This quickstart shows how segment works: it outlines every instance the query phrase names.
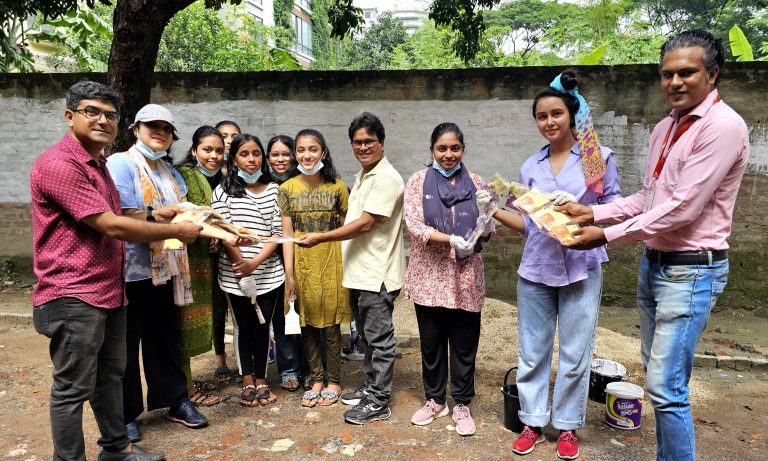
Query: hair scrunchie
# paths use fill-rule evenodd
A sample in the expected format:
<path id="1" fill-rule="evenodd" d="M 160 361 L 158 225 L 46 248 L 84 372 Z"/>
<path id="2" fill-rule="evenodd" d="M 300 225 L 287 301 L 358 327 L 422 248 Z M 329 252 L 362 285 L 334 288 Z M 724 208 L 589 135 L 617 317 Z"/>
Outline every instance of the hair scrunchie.
<path id="1" fill-rule="evenodd" d="M 558 74 L 550 84 L 550 87 L 560 92 L 569 94 L 577 98 L 580 104 L 575 118 L 575 122 L 577 133 L 577 140 L 587 187 L 595 192 L 599 198 L 603 194 L 604 179 L 606 168 L 606 163 L 603 157 L 599 140 L 593 125 L 591 111 L 586 101 L 576 89 L 567 90 L 562 86 L 561 79 L 562 74 Z"/>

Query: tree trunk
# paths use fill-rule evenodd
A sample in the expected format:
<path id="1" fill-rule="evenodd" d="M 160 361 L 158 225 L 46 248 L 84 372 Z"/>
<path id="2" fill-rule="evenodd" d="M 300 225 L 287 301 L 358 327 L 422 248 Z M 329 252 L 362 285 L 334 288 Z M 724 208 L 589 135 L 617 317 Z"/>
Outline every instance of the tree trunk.
<path id="1" fill-rule="evenodd" d="M 110 84 L 122 98 L 121 119 L 117 138 L 112 147 L 112 152 L 124 151 L 133 144 L 134 138 L 128 127 L 132 122 L 138 110 L 150 102 L 153 74 L 163 30 L 174 15 L 191 4 L 195 0 L 118 0 L 114 11 L 113 24 L 114 35 L 109 60 L 108 80 Z"/>

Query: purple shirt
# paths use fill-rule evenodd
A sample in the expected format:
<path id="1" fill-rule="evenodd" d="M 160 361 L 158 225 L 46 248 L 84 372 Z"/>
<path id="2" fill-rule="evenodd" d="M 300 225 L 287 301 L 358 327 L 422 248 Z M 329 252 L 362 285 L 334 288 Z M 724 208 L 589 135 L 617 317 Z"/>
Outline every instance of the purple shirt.
<path id="1" fill-rule="evenodd" d="M 558 240 L 548 236 L 546 232 L 539 229 L 529 218 L 525 217 L 525 233 L 528 237 L 525 245 L 521 263 L 518 269 L 518 275 L 530 281 L 556 287 L 564 286 L 587 278 L 587 271 L 608 260 L 605 248 L 601 247 L 586 251 L 571 250 L 561 245 Z M 604 195 L 598 198 L 592 190 L 587 188 L 577 143 L 573 145 L 571 153 L 557 176 L 554 175 L 549 162 L 548 146 L 543 147 L 538 153 L 526 160 L 521 169 L 519 182 L 529 187 L 534 187 L 545 193 L 560 190 L 573 194 L 580 203 L 588 205 L 610 202 L 621 196 L 617 165 L 614 159 L 612 150 L 602 146 L 602 153 L 606 161 L 606 170 L 604 180 Z"/>
<path id="2" fill-rule="evenodd" d="M 85 217 L 110 211 L 117 215 L 121 214 L 119 194 L 106 168 L 106 161 L 102 155 L 96 160 L 69 134 L 38 157 L 34 163 L 30 175 L 33 221 L 34 271 L 39 280 L 33 291 L 32 302 L 35 307 L 62 297 L 73 297 L 93 306 L 101 308 L 116 308 L 124 305 L 123 259 L 124 243 L 99 232 L 81 221 Z"/>
<path id="3" fill-rule="evenodd" d="M 731 232 L 733 212 L 740 184 L 749 159 L 749 131 L 743 119 L 723 101 L 716 102 L 719 93 L 714 89 L 704 101 L 683 118 L 674 110 L 654 128 L 650 140 L 643 189 L 608 206 L 593 207 L 595 223 L 619 223 L 605 229 L 606 241 L 625 243 L 644 241 L 647 246 L 660 251 L 685 251 L 716 250 L 728 248 L 727 238 Z M 656 185 L 651 210 L 643 212 L 664 136 L 671 126 L 691 117 L 698 118 L 669 151 L 666 162 Z"/>

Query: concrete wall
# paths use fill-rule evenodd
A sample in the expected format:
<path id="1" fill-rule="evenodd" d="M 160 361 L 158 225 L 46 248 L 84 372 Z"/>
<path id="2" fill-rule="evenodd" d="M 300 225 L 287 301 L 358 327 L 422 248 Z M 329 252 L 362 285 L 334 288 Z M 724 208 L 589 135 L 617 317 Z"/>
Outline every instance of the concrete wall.
<path id="1" fill-rule="evenodd" d="M 497 172 L 510 179 L 516 179 L 521 163 L 544 144 L 531 117 L 532 98 L 558 71 L 553 68 L 507 68 L 445 71 L 333 72 L 268 72 L 241 74 L 156 74 L 151 101 L 165 105 L 176 115 L 182 138 L 173 146 L 177 158 L 183 157 L 195 127 L 225 119 L 235 120 L 248 132 L 258 135 L 264 141 L 278 133 L 293 135 L 302 127 L 318 128 L 328 139 L 334 161 L 344 180 L 351 181 L 358 164 L 352 156 L 346 131 L 353 116 L 366 109 L 381 116 L 387 129 L 386 153 L 405 178 L 429 161 L 429 133 L 439 122 L 454 121 L 463 128 L 467 144 L 465 161 L 472 170 L 489 179 Z M 105 75 L 46 74 L 20 75 L 4 74 L 0 78 L 0 160 L 5 167 L 0 172 L 0 212 L 20 216 L 12 221 L 21 226 L 29 199 L 28 172 L 35 157 L 67 131 L 62 115 L 66 88 L 84 77 L 105 81 Z M 649 134 L 654 125 L 669 112 L 658 88 L 658 74 L 656 65 L 592 66 L 581 69 L 588 81 L 583 91 L 592 108 L 601 142 L 617 151 L 624 194 L 636 192 L 641 182 Z M 722 98 L 744 117 L 750 128 L 752 155 L 737 206 L 735 231 L 731 241 L 734 251 L 734 277 L 741 263 L 748 268 L 744 280 L 755 280 L 754 265 L 760 266 L 768 251 L 766 191 L 768 167 L 768 110 L 762 102 L 768 77 L 768 63 L 728 63 L 720 87 Z M 506 297 L 513 295 L 514 277 L 522 240 L 511 235 L 490 246 L 500 250 L 486 253 L 490 293 Z M 615 262 L 607 268 L 606 297 L 620 302 L 633 291 L 635 264 L 639 249 L 615 246 L 610 249 Z M 1 237 L 0 254 L 30 254 L 29 231 L 13 226 L 0 230 Z M 763 307 L 768 291 L 763 278 L 744 287 L 744 307 Z"/>

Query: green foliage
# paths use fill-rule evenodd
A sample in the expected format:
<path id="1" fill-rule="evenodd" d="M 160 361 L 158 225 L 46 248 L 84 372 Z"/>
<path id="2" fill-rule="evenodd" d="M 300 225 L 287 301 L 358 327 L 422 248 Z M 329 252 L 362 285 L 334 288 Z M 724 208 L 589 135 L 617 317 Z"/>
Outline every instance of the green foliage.
<path id="1" fill-rule="evenodd" d="M 456 34 L 446 27 L 438 27 L 431 21 L 427 20 L 421 27 L 402 44 L 395 47 L 389 57 L 390 61 L 389 69 L 453 69 L 469 67 L 491 67 L 496 65 L 502 55 L 497 49 L 493 41 L 488 36 L 482 35 L 478 44 L 478 52 L 467 62 L 452 52 L 456 38 Z"/>
<path id="2" fill-rule="evenodd" d="M 283 50 L 273 50 L 269 43 L 274 37 L 270 29 L 258 23 L 248 15 L 242 14 L 236 7 L 228 18 L 232 25 L 224 22 L 215 10 L 206 7 L 202 1 L 198 1 L 176 14 L 165 29 L 161 41 L 155 71 L 205 72 L 225 72 L 271 70 L 292 70 L 300 68 L 295 59 Z"/>
<path id="3" fill-rule="evenodd" d="M 30 48 L 36 51 L 43 51 L 51 54 L 72 56 L 75 60 L 77 70 L 88 72 L 107 72 L 107 62 L 94 55 L 90 52 L 91 44 L 97 40 L 112 42 L 112 26 L 90 9 L 85 8 L 71 11 L 60 17 L 52 19 L 45 19 L 39 15 L 35 23 L 35 29 L 29 32 Z"/>
<path id="4" fill-rule="evenodd" d="M 508 39 L 515 53 L 519 52 L 522 59 L 544 38 L 549 28 L 553 27 L 562 15 L 564 6 L 559 4 L 554 0 L 549 1 L 535 0 L 515 0 L 502 4 L 498 9 L 489 11 L 484 14 L 486 25 L 490 27 L 496 27 L 504 31 L 504 39 L 500 45 L 504 44 Z"/>
<path id="5" fill-rule="evenodd" d="M 358 32 L 362 30 L 362 26 L 364 22 L 362 9 L 353 6 L 353 0 L 334 0 L 328 9 L 328 15 L 331 25 L 331 36 L 340 39 L 352 32 Z"/>
<path id="6" fill-rule="evenodd" d="M 387 68 L 390 64 L 390 54 L 394 48 L 406 42 L 407 36 L 405 26 L 398 20 L 393 17 L 391 12 L 384 12 L 365 32 L 361 37 L 348 42 L 345 55 L 345 62 L 341 64 L 344 69 L 355 70 L 374 70 Z"/>
<path id="7" fill-rule="evenodd" d="M 295 38 L 295 33 L 293 29 L 293 23 L 291 14 L 294 2 L 294 0 L 274 0 L 273 5 L 273 11 L 275 26 L 275 37 L 277 45 L 282 48 L 289 50 Z"/>
<path id="8" fill-rule="evenodd" d="M 11 18 L 3 23 L 0 29 L 0 49 L 2 52 L 0 59 L 0 72 L 34 72 L 32 55 L 27 48 L 22 45 L 24 40 L 24 25 L 23 20 Z"/>
<path id="9" fill-rule="evenodd" d="M 578 65 L 594 65 L 598 63 L 605 53 L 606 49 L 605 45 L 601 45 L 596 48 L 585 57 L 578 61 Z"/>
<path id="10" fill-rule="evenodd" d="M 450 30 L 454 32 L 451 39 L 453 52 L 467 64 L 481 51 L 481 38 L 485 29 L 482 8 L 491 8 L 498 4 L 500 0 L 433 0 L 429 12 L 429 18 L 433 20 L 437 26 L 450 26 Z"/>
<path id="11" fill-rule="evenodd" d="M 730 43 L 732 54 L 737 57 L 737 61 L 753 61 L 754 59 L 751 45 L 750 44 L 743 32 L 738 25 L 734 25 L 729 32 Z"/>
<path id="12" fill-rule="evenodd" d="M 313 33 L 312 39 L 313 47 L 313 52 L 315 59 L 312 68 L 316 70 L 331 70 L 341 68 L 345 55 L 344 51 L 345 47 L 344 43 L 349 41 L 348 37 L 343 40 L 331 37 L 331 27 L 328 15 L 328 11 L 331 5 L 334 0 L 313 0 L 312 5 Z"/>

